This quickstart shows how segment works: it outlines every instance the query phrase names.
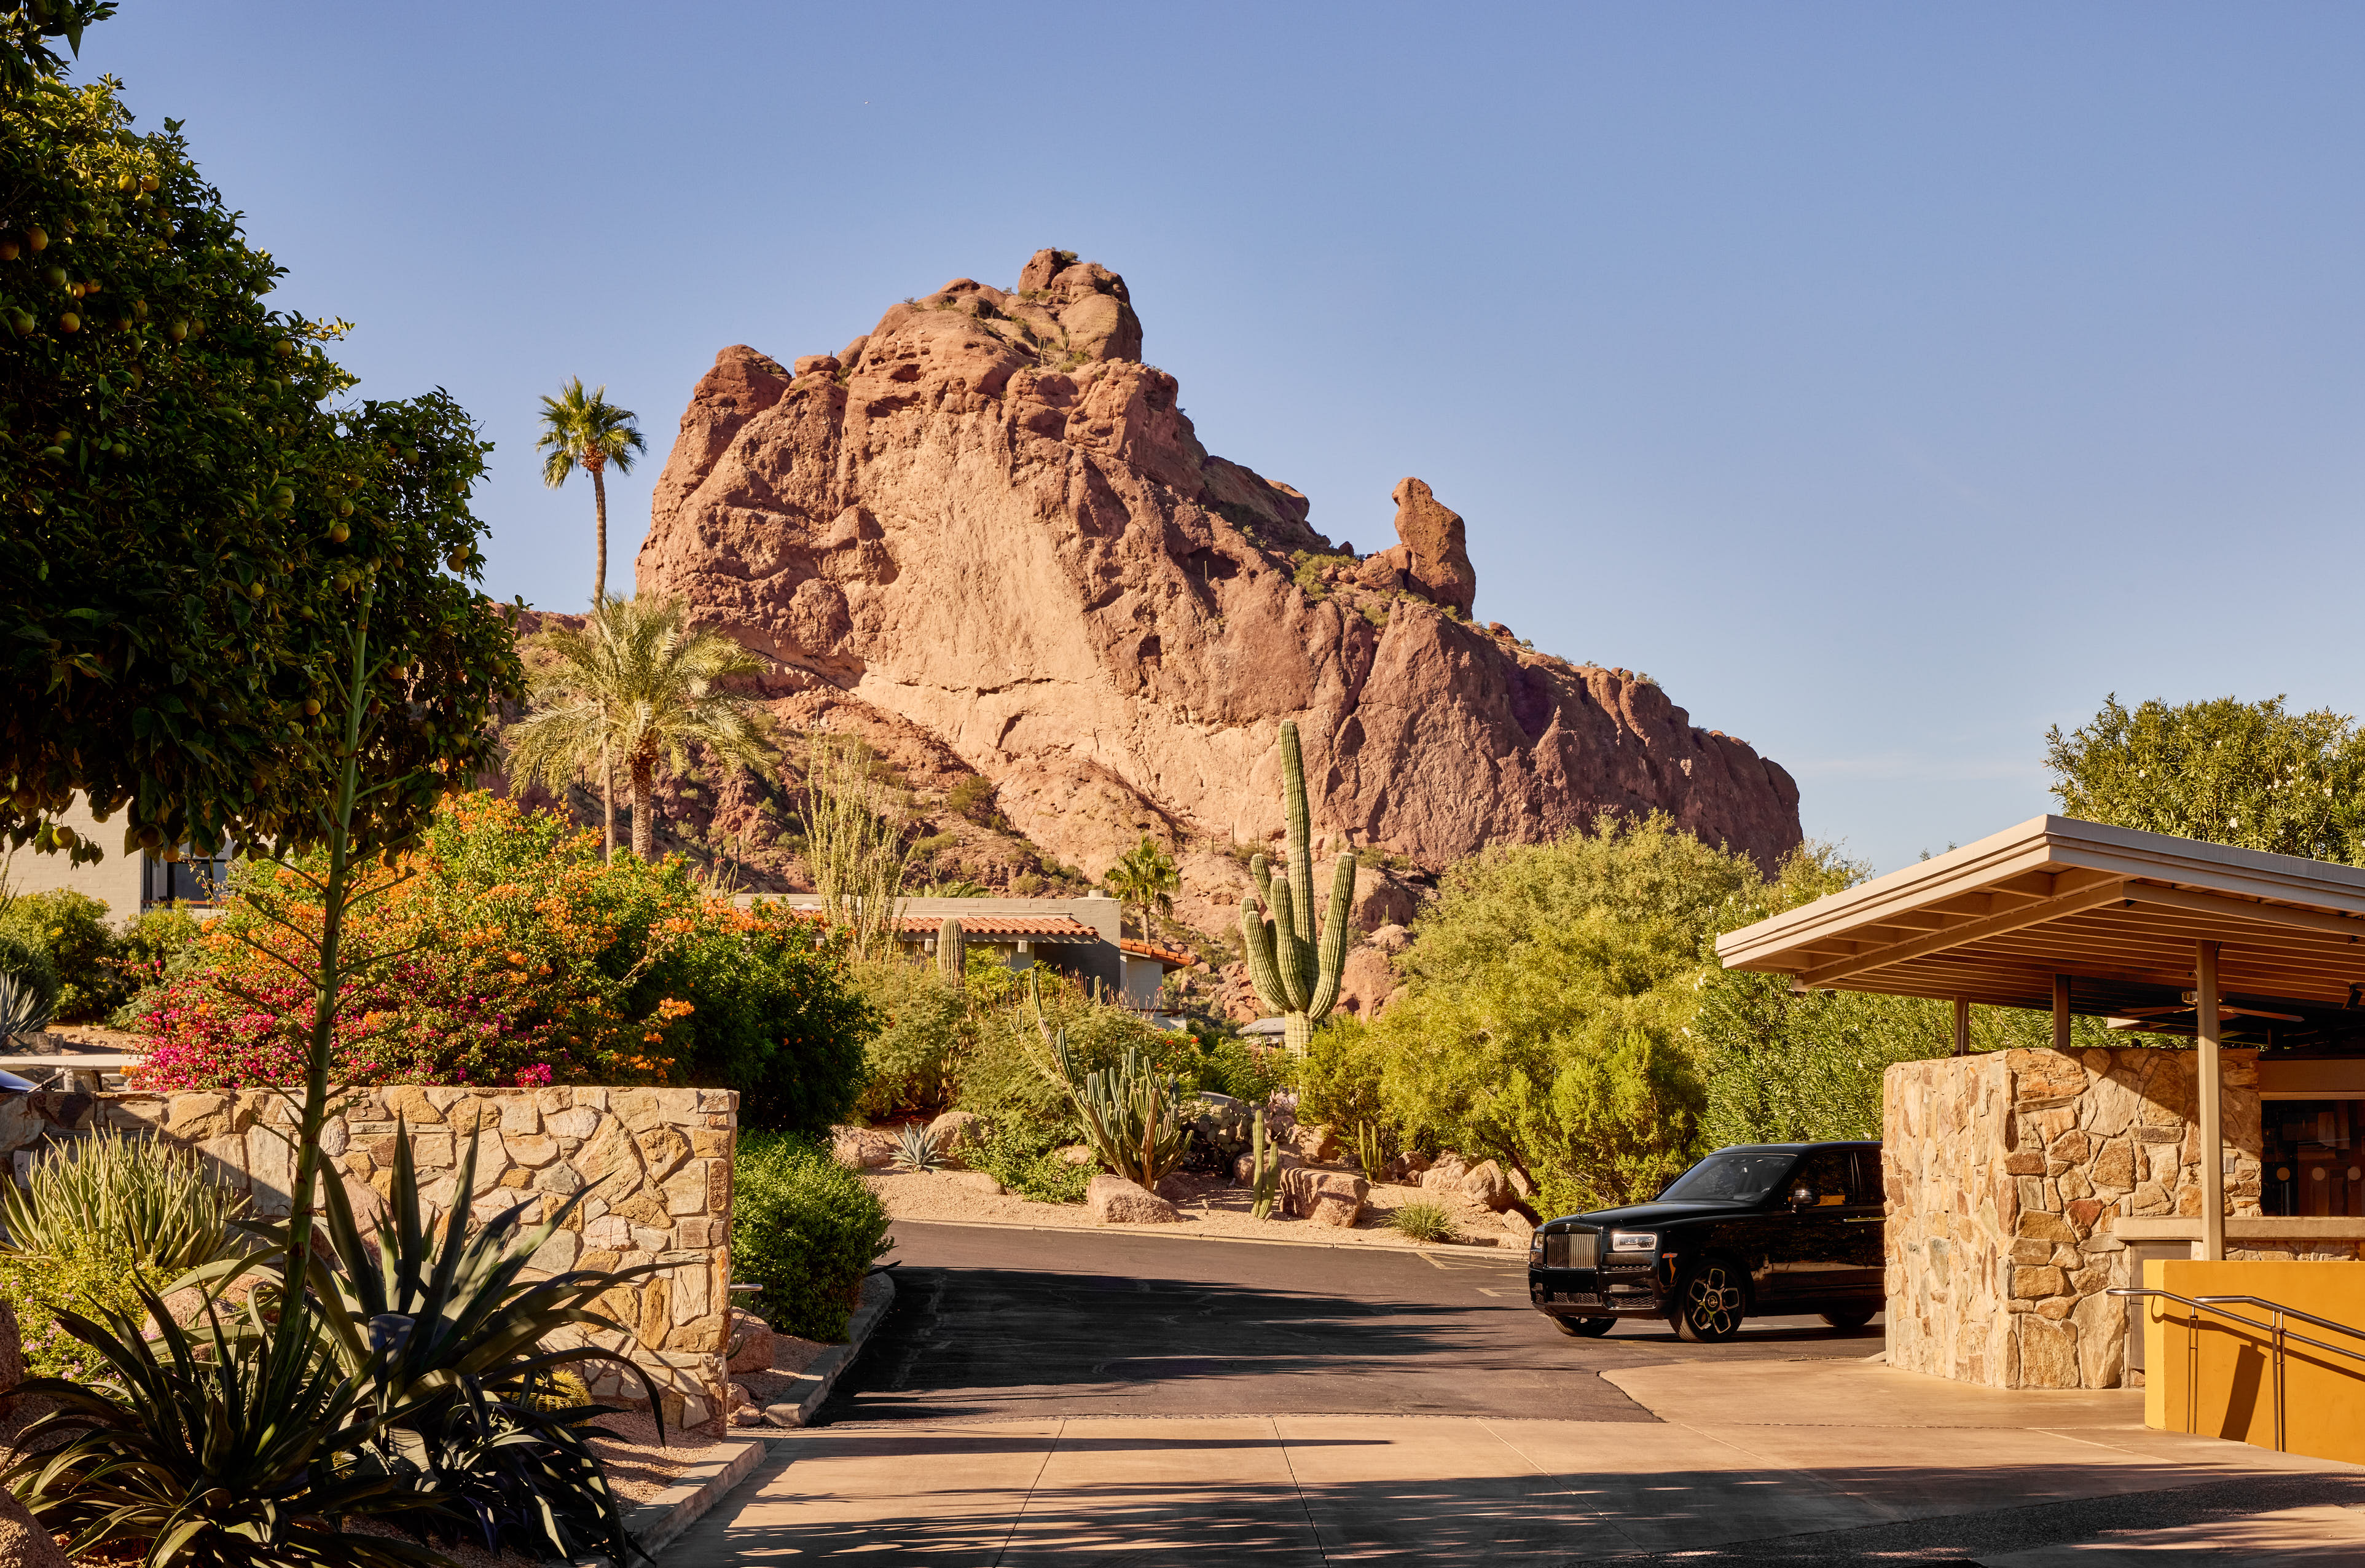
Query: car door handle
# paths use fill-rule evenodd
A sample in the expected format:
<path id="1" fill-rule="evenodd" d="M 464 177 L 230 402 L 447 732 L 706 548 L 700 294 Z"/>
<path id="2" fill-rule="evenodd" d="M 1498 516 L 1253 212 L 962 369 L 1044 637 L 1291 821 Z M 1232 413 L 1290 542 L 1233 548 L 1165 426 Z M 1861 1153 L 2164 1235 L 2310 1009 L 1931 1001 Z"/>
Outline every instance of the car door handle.
<path id="1" fill-rule="evenodd" d="M 1867 1216 L 1844 1218 L 1844 1223 L 1855 1225 L 1872 1224 L 1880 1224 L 1885 1216 Z"/>

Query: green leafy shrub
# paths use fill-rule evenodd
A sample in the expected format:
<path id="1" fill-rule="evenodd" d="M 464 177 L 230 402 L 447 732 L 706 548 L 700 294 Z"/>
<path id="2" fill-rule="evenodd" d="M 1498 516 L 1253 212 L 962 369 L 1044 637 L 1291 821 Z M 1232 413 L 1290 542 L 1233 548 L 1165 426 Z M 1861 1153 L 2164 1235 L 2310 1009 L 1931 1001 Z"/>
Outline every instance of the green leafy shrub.
<path id="1" fill-rule="evenodd" d="M 835 1161 L 827 1148 L 800 1136 L 744 1132 L 737 1144 L 732 1220 L 733 1267 L 744 1282 L 762 1286 L 753 1308 L 778 1330 L 797 1337 L 832 1342 L 843 1340 L 859 1287 L 873 1260 L 887 1250 L 888 1216 L 882 1205 L 857 1174 Z"/>
<path id="2" fill-rule="evenodd" d="M 39 1000 L 43 1017 L 53 1015 L 61 989 L 60 979 L 45 947 L 0 929 L 0 973 L 16 980 L 19 990 L 28 989 Z"/>
<path id="3" fill-rule="evenodd" d="M 1384 1121 L 1388 1113 L 1382 1095 L 1383 1045 L 1362 1022 L 1350 1015 L 1335 1014 L 1317 1031 L 1298 1073 L 1299 1094 L 1298 1112 L 1301 1120 L 1343 1129 Z"/>
<path id="4" fill-rule="evenodd" d="M 1023 991 L 1014 986 L 998 1007 L 976 1007 L 974 1044 L 960 1066 L 957 1104 L 997 1126 L 1028 1122 L 1064 1129 L 1063 1141 L 1078 1141 L 1082 1131 L 1065 1089 L 1046 1076 L 1031 1053 L 1041 1048 L 1033 999 L 1039 995 L 1044 1025 L 1063 1033 L 1078 1076 L 1118 1065 L 1132 1049 L 1154 1070 L 1197 1083 L 1200 1054 L 1188 1036 L 1157 1029 L 1127 1009 L 1093 1000 L 1073 980 L 1030 970 L 1031 983 Z"/>
<path id="5" fill-rule="evenodd" d="M 1074 1141 L 1074 1128 L 1036 1124 L 1015 1124 L 994 1127 L 962 1156 L 968 1165 L 992 1174 L 1007 1190 L 1035 1202 L 1080 1204 L 1085 1196 L 1097 1164 L 1072 1164 L 1058 1157 L 1058 1149 Z"/>
<path id="6" fill-rule="evenodd" d="M 17 1318 L 30 1373 L 79 1380 L 104 1372 L 104 1358 L 62 1326 L 61 1312 L 103 1320 L 110 1311 L 140 1316 L 140 1286 L 163 1291 L 187 1271 L 241 1250 L 233 1224 L 245 1200 L 212 1183 L 191 1156 L 151 1141 L 104 1132 L 67 1148 L 53 1149 L 35 1165 L 28 1187 L 0 1183 L 0 1215 L 8 1235 L 0 1247 L 0 1289 Z"/>
<path id="7" fill-rule="evenodd" d="M 1459 1234 L 1452 1214 L 1441 1204 L 1423 1200 L 1407 1204 L 1395 1210 L 1387 1220 L 1391 1228 L 1415 1241 L 1434 1242 L 1453 1240 Z"/>
<path id="8" fill-rule="evenodd" d="M 995 825 L 998 815 L 993 807 L 994 788 L 991 781 L 980 775 L 969 775 L 957 781 L 946 797 L 946 805 L 950 811 L 978 825 L 990 827 Z"/>
<path id="9" fill-rule="evenodd" d="M 0 909 L 0 932 L 44 953 L 58 983 L 52 1014 L 60 1023 L 84 1023 L 105 1018 L 127 995 L 120 974 L 112 964 L 118 938 L 106 921 L 107 907 L 104 902 L 73 890 L 57 890 L 16 897 Z"/>
<path id="10" fill-rule="evenodd" d="M 177 904 L 147 910 L 132 921 L 116 943 L 111 959 L 124 998 L 106 1020 L 112 1028 L 135 1029 L 155 999 L 155 991 L 169 981 L 181 979 L 204 964 L 203 925 L 185 906 Z"/>
<path id="11" fill-rule="evenodd" d="M 868 1119 L 880 1119 L 900 1112 L 926 1113 L 942 1108 L 970 1033 L 970 999 L 963 988 L 947 984 L 933 967 L 890 958 L 852 966 L 851 978 L 856 993 L 884 1024 L 863 1046 L 863 1081 L 856 1110 Z"/>

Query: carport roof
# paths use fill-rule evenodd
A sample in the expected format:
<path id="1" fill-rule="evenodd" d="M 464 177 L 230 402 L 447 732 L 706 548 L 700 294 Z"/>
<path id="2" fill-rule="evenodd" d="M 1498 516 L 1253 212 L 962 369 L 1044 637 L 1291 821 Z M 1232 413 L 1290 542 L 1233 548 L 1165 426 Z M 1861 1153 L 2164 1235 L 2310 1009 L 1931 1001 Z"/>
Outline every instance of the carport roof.
<path id="1" fill-rule="evenodd" d="M 2146 1030 L 2191 1034 L 2191 1016 L 2154 1023 L 2178 1002 L 2190 1006 L 2197 941 L 2217 940 L 2227 1029 L 2253 1035 L 2271 1025 L 2275 1038 L 2293 1045 L 2365 1031 L 2359 988 L 2365 973 L 2365 869 L 2047 815 L 1719 937 L 1716 951 L 1728 968 L 1791 974 L 1798 988 L 1850 990 L 2045 1009 L 2053 1006 L 2055 976 L 2068 976 L 2069 1011 L 2096 1015 L 2137 1014 Z"/>

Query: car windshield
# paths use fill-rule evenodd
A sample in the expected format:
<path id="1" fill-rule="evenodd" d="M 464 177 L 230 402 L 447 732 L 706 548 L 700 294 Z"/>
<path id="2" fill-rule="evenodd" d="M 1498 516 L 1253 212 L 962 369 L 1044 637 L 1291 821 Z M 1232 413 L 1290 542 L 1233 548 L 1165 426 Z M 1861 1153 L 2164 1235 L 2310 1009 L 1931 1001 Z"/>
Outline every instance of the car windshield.
<path id="1" fill-rule="evenodd" d="M 1716 1153 L 1701 1159 L 1660 1194 L 1660 1201 L 1756 1203 L 1771 1192 L 1798 1159 L 1793 1152 L 1734 1151 Z"/>

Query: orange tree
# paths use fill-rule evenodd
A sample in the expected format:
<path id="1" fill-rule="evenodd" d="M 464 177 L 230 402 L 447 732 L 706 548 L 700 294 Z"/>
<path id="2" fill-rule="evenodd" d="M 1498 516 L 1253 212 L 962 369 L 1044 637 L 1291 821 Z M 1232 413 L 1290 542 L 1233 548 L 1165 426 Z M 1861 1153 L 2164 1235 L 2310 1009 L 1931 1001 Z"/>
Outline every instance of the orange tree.
<path id="1" fill-rule="evenodd" d="M 385 893 L 358 911 L 342 934 L 349 969 L 333 1030 L 332 1080 L 510 1085 L 555 1082 L 698 1083 L 740 1089 L 751 1122 L 818 1131 L 850 1106 L 873 1017 L 844 980 L 842 956 L 817 924 L 706 896 L 681 862 L 604 861 L 595 834 L 576 832 L 562 818 L 480 793 L 447 801 L 397 866 Z M 296 1082 L 307 1062 L 296 972 L 324 924 L 317 857 L 290 865 L 248 862 L 236 873 L 230 905 L 207 937 L 208 963 L 151 994 L 144 1017 L 155 1042 L 144 1081 L 163 1089 Z"/>
<path id="2" fill-rule="evenodd" d="M 92 0 L 0 0 L 0 841 L 98 857 L 56 819 L 77 790 L 106 819 L 122 812 L 123 851 L 282 839 L 323 842 L 319 809 L 333 790 L 338 729 L 331 690 L 365 583 L 375 610 L 374 757 L 407 785 L 357 801 L 365 837 L 399 839 L 445 778 L 465 777 L 490 758 L 486 720 L 520 680 L 507 625 L 460 577 L 476 565 L 478 527 L 465 503 L 488 448 L 460 407 L 440 392 L 407 401 L 337 401 L 354 383 L 322 350 L 342 328 L 270 308 L 265 298 L 283 273 L 200 175 L 176 122 L 139 134 L 113 81 L 71 84 L 50 44 L 113 10 Z"/>

